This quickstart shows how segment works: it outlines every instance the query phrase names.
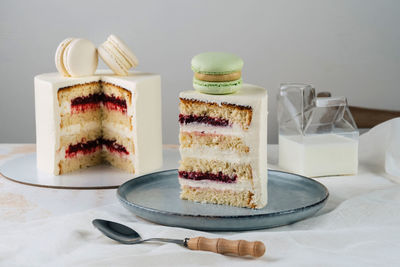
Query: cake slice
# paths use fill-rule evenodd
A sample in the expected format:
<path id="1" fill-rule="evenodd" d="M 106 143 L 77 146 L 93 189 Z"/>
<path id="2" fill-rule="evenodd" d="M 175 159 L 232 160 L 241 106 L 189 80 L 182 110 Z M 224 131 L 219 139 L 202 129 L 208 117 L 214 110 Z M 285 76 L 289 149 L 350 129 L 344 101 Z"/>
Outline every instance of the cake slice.
<path id="1" fill-rule="evenodd" d="M 179 115 L 180 131 L 180 150 L 181 158 L 179 170 L 179 181 L 181 188 L 181 199 L 204 203 L 210 203 L 252 208 L 263 208 L 267 203 L 267 93 L 265 89 L 253 85 L 243 84 L 243 88 L 234 94 L 224 95 L 215 95 L 205 94 L 195 91 L 185 91 L 180 93 Z"/>

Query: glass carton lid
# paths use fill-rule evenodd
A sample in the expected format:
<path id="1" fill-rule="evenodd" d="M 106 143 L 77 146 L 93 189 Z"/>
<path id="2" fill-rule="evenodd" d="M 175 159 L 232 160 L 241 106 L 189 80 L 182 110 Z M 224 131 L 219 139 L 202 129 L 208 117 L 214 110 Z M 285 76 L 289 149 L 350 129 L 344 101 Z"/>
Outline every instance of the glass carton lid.
<path id="1" fill-rule="evenodd" d="M 342 96 L 338 97 L 316 97 L 315 90 L 311 85 L 290 83 L 281 84 L 280 93 L 278 96 L 278 111 L 279 133 L 290 135 L 308 135 L 333 133 L 337 134 L 344 133 L 344 134 L 353 133 L 358 136 L 358 130 L 347 103 L 346 97 Z"/>
<path id="2" fill-rule="evenodd" d="M 345 97 L 341 96 L 339 97 L 317 97 L 316 100 L 316 107 L 328 107 L 343 106 L 347 106 L 347 100 Z"/>

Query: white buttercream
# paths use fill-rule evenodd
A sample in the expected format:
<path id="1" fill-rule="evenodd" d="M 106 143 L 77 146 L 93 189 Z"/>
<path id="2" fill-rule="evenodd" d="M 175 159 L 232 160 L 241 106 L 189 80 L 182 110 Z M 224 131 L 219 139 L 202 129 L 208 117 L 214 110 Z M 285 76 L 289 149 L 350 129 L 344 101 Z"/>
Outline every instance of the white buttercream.
<path id="1" fill-rule="evenodd" d="M 226 183 L 214 181 L 205 180 L 201 180 L 197 181 L 188 179 L 180 178 L 179 177 L 179 182 L 181 186 L 186 186 L 198 188 L 208 188 L 218 190 L 229 190 L 238 192 L 245 191 L 252 191 L 253 193 L 253 187 L 250 181 L 244 181 L 233 183 Z"/>
<path id="2" fill-rule="evenodd" d="M 55 174 L 59 173 L 58 164 L 65 154 L 65 148 L 60 148 L 60 136 L 70 131 L 77 131 L 76 125 L 70 128 L 61 132 L 60 125 L 60 115 L 65 106 L 60 108 L 57 97 L 57 93 L 60 88 L 102 80 L 119 86 L 132 92 L 133 99 L 131 105 L 128 105 L 128 115 L 133 115 L 133 136 L 135 147 L 135 151 L 134 160 L 136 173 L 138 174 L 151 171 L 162 166 L 162 143 L 161 120 L 161 80 L 159 75 L 147 73 L 132 72 L 127 76 L 122 77 L 113 75 L 110 71 L 106 71 L 100 70 L 93 76 L 77 78 L 64 77 L 58 73 L 51 73 L 39 75 L 35 77 L 35 100 L 36 122 L 37 150 L 37 163 L 38 169 Z"/>
<path id="3" fill-rule="evenodd" d="M 71 135 L 77 134 L 84 131 L 89 131 L 97 129 L 101 127 L 101 124 L 98 122 L 88 122 L 84 124 L 86 125 L 77 124 L 71 125 L 70 126 L 61 128 L 60 132 L 60 136 Z"/>
<path id="4" fill-rule="evenodd" d="M 209 160 L 216 160 L 223 161 L 231 163 L 242 163 L 247 164 L 251 163 L 251 159 L 249 155 L 244 154 L 240 154 L 235 151 L 231 150 L 221 150 L 217 148 L 208 147 L 204 146 L 194 146 L 190 148 L 180 148 L 180 153 L 182 158 L 199 158 Z"/>
<path id="5" fill-rule="evenodd" d="M 227 135 L 242 136 L 245 134 L 244 133 L 240 125 L 234 124 L 231 126 L 224 127 L 220 126 L 216 126 L 205 124 L 195 122 L 193 123 L 185 124 L 181 124 L 180 127 L 181 132 L 203 132 L 209 134 L 220 134 Z"/>
<path id="6" fill-rule="evenodd" d="M 118 133 L 120 136 L 125 137 L 132 137 L 132 136 L 134 133 L 133 129 L 131 130 L 123 125 L 115 123 L 108 122 L 104 122 L 103 121 L 102 126 L 104 129 L 108 129 L 110 131 Z"/>

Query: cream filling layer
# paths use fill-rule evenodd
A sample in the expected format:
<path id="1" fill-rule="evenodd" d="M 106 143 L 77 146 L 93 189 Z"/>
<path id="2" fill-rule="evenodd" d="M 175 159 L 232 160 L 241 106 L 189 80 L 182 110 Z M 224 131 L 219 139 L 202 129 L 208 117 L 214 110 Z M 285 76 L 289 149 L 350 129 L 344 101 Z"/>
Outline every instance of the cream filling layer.
<path id="1" fill-rule="evenodd" d="M 61 136 L 78 134 L 82 132 L 85 132 L 98 129 L 101 128 L 101 123 L 91 121 L 93 122 L 86 122 L 84 126 L 83 126 L 80 124 L 75 124 L 65 127 L 61 128 L 60 133 Z"/>
<path id="2" fill-rule="evenodd" d="M 215 126 L 199 123 L 191 123 L 187 124 L 181 124 L 180 129 L 183 132 L 202 132 L 208 134 L 217 134 L 230 135 L 234 135 L 239 137 L 244 136 L 245 132 L 243 130 L 240 125 L 234 124 L 231 126 Z"/>
<path id="3" fill-rule="evenodd" d="M 115 123 L 107 122 L 103 122 L 102 125 L 103 128 L 110 132 L 113 132 L 118 134 L 123 137 L 132 138 L 133 140 L 133 130 L 131 130 L 123 125 Z"/>
<path id="4" fill-rule="evenodd" d="M 83 127 L 81 124 L 77 124 L 71 125 L 67 127 L 63 127 L 60 131 L 60 136 L 72 135 L 81 133 L 82 132 L 87 132 L 92 130 L 96 130 L 102 127 L 107 129 L 108 131 L 113 132 L 120 135 L 120 136 L 130 138 L 128 137 L 133 138 L 133 130 L 128 129 L 128 128 L 123 125 L 115 123 L 108 123 L 110 122 L 105 123 L 103 122 L 102 124 L 97 122 L 87 122 Z"/>
<path id="5" fill-rule="evenodd" d="M 232 150 L 221 150 L 217 148 L 214 148 L 202 146 L 196 146 L 189 148 L 180 148 L 180 154 L 182 159 L 187 158 L 199 158 L 209 160 L 216 160 L 223 161 L 231 163 L 238 163 L 249 164 L 251 163 L 251 159 L 249 155 L 239 155 L 236 151 Z"/>
<path id="6" fill-rule="evenodd" d="M 227 190 L 239 192 L 245 191 L 249 191 L 254 192 L 253 187 L 251 182 L 249 181 L 242 181 L 239 183 L 226 183 L 215 181 L 203 180 L 197 181 L 188 179 L 180 178 L 179 177 L 179 182 L 181 186 L 186 186 L 198 188 L 202 188 L 220 190 L 220 191 Z"/>

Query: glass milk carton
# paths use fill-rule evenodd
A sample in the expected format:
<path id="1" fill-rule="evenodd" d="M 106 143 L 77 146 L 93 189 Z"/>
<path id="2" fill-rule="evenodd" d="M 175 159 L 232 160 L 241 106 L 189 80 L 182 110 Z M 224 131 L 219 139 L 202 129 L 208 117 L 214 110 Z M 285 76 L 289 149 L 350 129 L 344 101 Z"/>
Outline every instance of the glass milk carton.
<path id="1" fill-rule="evenodd" d="M 345 175 L 352 175 L 357 173 L 358 165 L 358 143 L 359 133 L 356 125 L 348 107 L 347 102 L 345 97 L 316 97 L 314 88 L 306 84 L 285 83 L 281 85 L 278 100 L 279 146 L 279 163 L 280 167 L 288 171 L 310 177 Z"/>

